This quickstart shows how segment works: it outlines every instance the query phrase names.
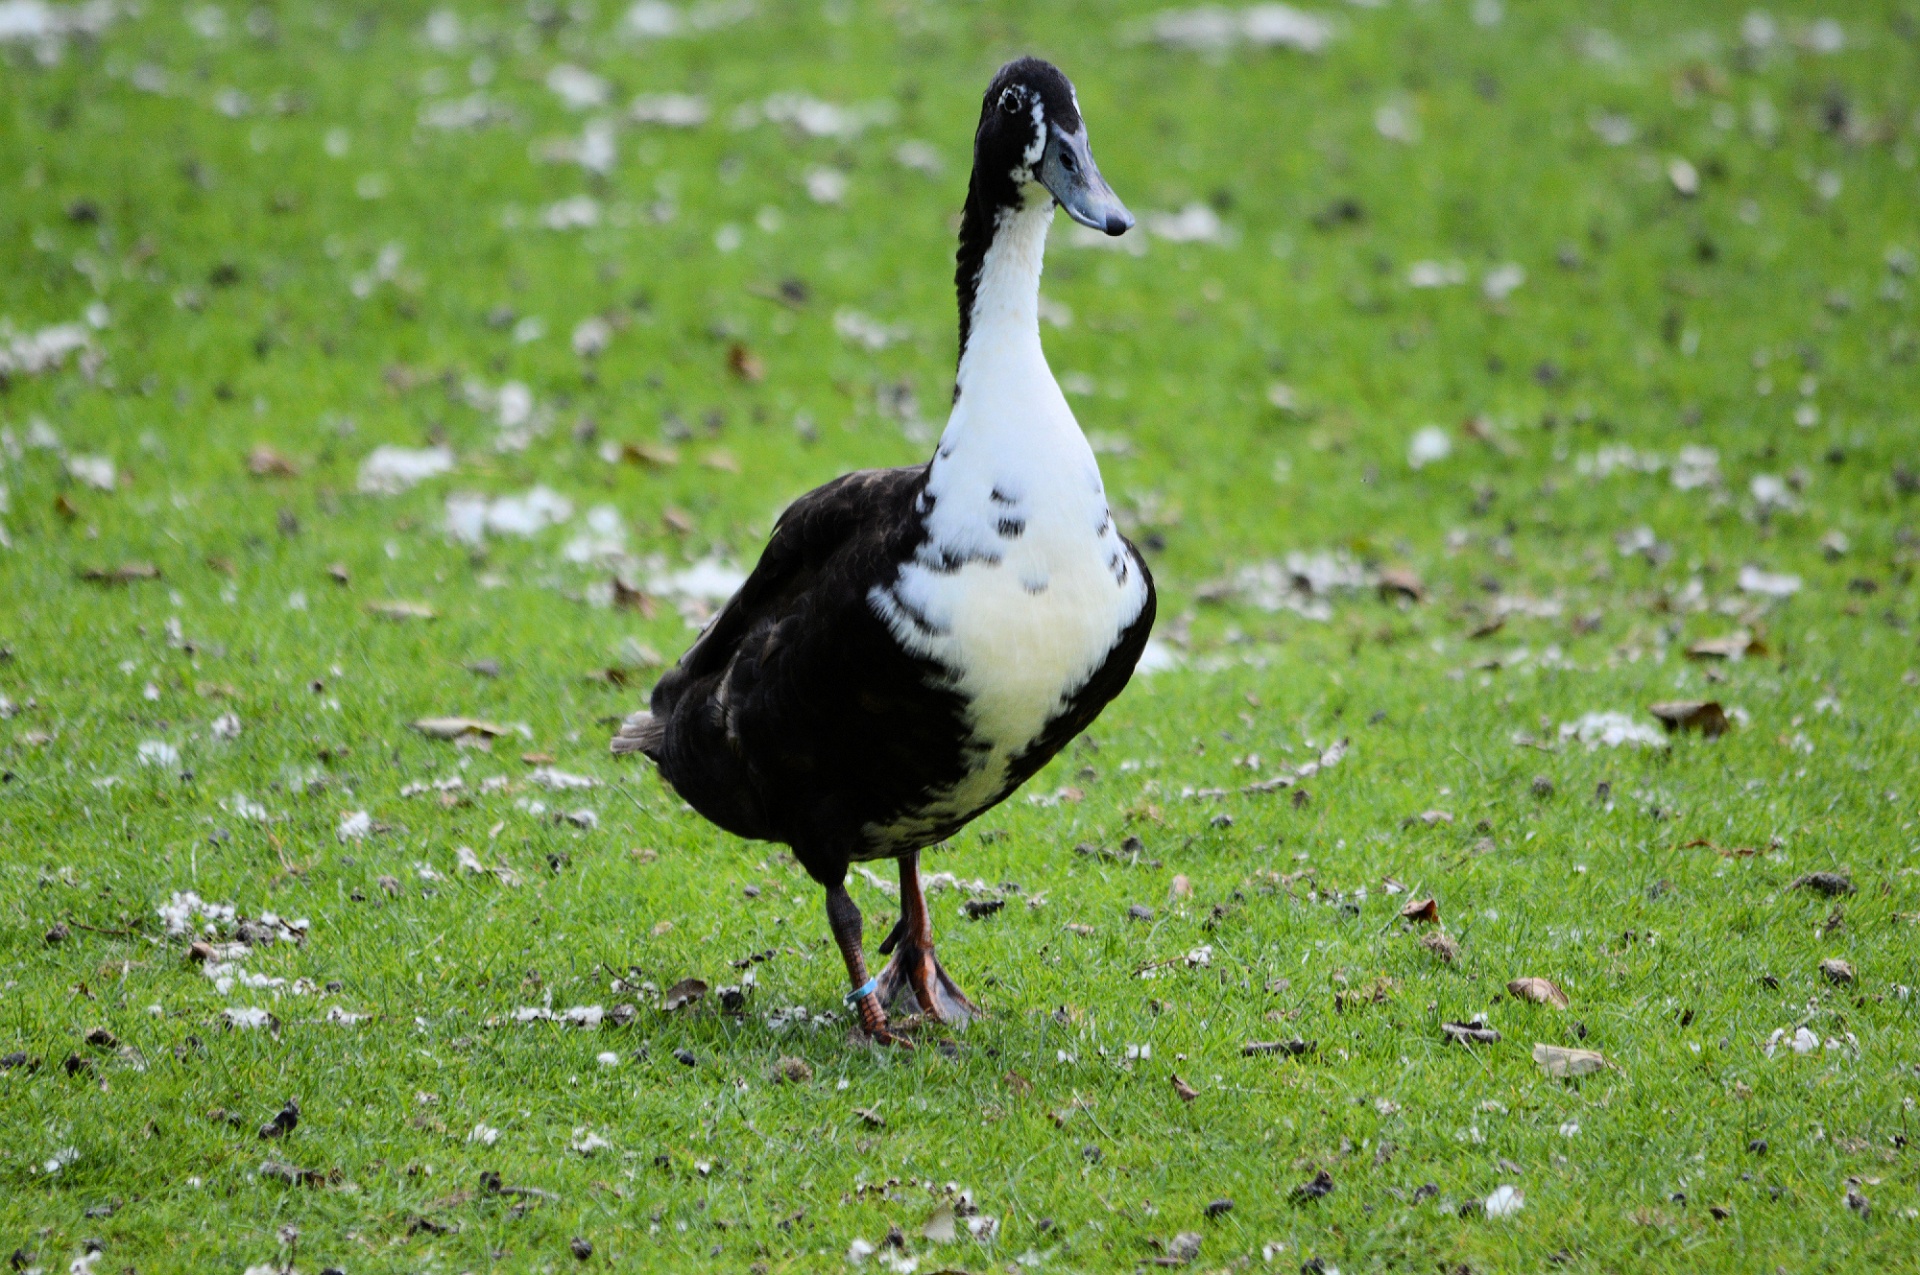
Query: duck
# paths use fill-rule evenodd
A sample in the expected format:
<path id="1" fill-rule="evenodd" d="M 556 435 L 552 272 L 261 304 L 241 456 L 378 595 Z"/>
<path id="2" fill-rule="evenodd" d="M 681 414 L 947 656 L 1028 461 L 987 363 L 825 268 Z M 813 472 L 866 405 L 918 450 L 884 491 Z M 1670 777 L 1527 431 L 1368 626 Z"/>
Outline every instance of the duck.
<path id="1" fill-rule="evenodd" d="M 982 1013 L 938 962 L 919 857 L 1010 796 L 1098 717 L 1127 685 L 1147 644 L 1157 610 L 1153 578 L 1141 554 L 1115 525 L 1097 459 L 1049 367 L 1039 334 L 1039 289 L 1045 246 L 1056 211 L 1109 237 L 1124 234 L 1135 220 L 1096 168 L 1073 83 L 1052 63 L 1026 56 L 1003 65 L 984 92 L 956 255 L 959 350 L 950 417 L 926 464 L 851 472 L 799 497 L 781 513 L 753 570 L 610 741 L 613 753 L 649 758 L 666 784 L 698 814 L 737 837 L 784 844 L 825 894 L 825 917 L 850 979 L 845 1002 L 873 1041 L 912 1047 L 888 1012 L 959 1027 Z M 896 860 L 902 913 L 878 949 L 887 965 L 868 975 L 861 914 L 845 887 L 851 864 Z"/>

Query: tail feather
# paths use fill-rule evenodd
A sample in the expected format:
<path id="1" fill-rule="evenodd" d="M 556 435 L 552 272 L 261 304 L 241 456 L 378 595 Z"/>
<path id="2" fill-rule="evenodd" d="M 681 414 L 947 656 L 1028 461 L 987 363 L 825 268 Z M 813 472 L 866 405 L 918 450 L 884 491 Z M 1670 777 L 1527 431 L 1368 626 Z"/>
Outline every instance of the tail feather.
<path id="1" fill-rule="evenodd" d="M 627 717 L 611 740 L 611 751 L 615 756 L 641 752 L 657 763 L 666 732 L 665 722 L 643 709 Z"/>

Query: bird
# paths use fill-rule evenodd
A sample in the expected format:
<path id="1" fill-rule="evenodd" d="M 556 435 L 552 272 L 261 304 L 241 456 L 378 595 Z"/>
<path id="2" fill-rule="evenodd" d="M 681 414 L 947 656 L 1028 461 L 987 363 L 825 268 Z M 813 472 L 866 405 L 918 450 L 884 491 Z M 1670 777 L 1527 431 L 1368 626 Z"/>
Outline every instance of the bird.
<path id="1" fill-rule="evenodd" d="M 960 1027 L 982 1012 L 939 965 L 919 870 L 920 855 L 1014 792 L 1098 716 L 1128 683 L 1147 643 L 1157 609 L 1153 579 L 1140 553 L 1115 525 L 1096 458 L 1048 365 L 1039 336 L 1039 282 L 1054 209 L 1109 237 L 1124 234 L 1135 220 L 1096 168 L 1073 84 L 1050 62 L 1026 56 L 1003 65 L 983 95 L 956 255 L 959 349 L 950 419 L 926 464 L 852 472 L 800 496 L 779 515 L 755 568 L 611 740 L 613 754 L 644 754 L 675 793 L 705 819 L 742 838 L 784 843 L 825 894 L 826 918 L 853 987 L 844 1000 L 873 1041 L 912 1047 L 890 1024 L 889 1009 Z M 878 950 L 889 963 L 869 977 L 860 914 L 844 885 L 850 865 L 890 858 L 898 862 L 902 914 Z"/>

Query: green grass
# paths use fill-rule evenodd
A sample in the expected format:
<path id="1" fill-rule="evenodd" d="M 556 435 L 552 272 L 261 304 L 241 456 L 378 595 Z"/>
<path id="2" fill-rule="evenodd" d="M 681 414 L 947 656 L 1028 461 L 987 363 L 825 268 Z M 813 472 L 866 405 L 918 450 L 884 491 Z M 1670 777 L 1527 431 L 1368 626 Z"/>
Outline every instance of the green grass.
<path id="1" fill-rule="evenodd" d="M 1198 1232 L 1196 1269 L 1547 1270 L 1911 1271 L 1920 1247 L 1917 797 L 1920 419 L 1920 5 L 1780 3 L 1771 47 L 1743 43 L 1740 3 L 1601 5 L 1512 0 L 1493 26 L 1461 0 L 1318 6 L 1339 28 L 1325 52 L 1176 53 L 1126 38 L 1151 6 L 765 2 L 744 22 L 655 41 L 623 36 L 624 4 L 477 9 L 442 50 L 420 5 L 230 6 L 212 38 L 159 3 L 83 39 L 0 46 L 0 314 L 25 333 L 106 308 L 87 355 L 5 385 L 0 568 L 0 1050 L 40 1060 L 0 1072 L 0 1247 L 56 1272 L 100 1240 L 99 1271 L 569 1270 L 575 1236 L 616 1269 L 834 1271 L 897 1225 L 921 1270 L 1128 1270 Z M 993 1016 L 901 1054 L 775 1014 L 837 1015 L 844 981 L 814 887 L 777 849 L 723 837 L 604 741 L 692 631 L 668 597 L 649 615 L 605 605 L 614 568 L 565 560 L 594 505 L 620 511 L 633 584 L 710 557 L 749 565 L 780 505 L 843 470 L 919 459 L 951 387 L 950 250 L 979 90 L 1001 58 L 1030 49 L 1074 75 L 1099 160 L 1136 213 L 1214 208 L 1227 242 L 1146 241 L 1144 256 L 1074 247 L 1058 224 L 1044 289 L 1073 319 L 1045 333 L 1131 534 L 1150 545 L 1171 668 L 1142 679 L 1028 791 L 933 853 L 928 868 L 983 882 L 1008 906 L 970 923 L 949 891 L 933 902 L 944 963 Z M 286 986 L 218 990 L 155 911 L 182 890 L 312 927 L 239 963 Z M 1294 551 L 1419 573 L 1422 603 L 1344 590 L 1314 619 L 1231 586 Z M 1738 712 L 1725 738 L 1588 749 L 1559 731 L 1585 714 L 1709 697 Z M 701 94 L 713 119 L 691 130 L 624 124 L 606 177 L 539 155 L 643 91 Z M 568 526 L 466 546 L 443 530 L 450 493 L 519 493 L 542 483 L 572 502 Z M 815 138 L 734 115 L 779 90 L 892 111 L 853 138 Z M 359 493 L 358 467 L 376 445 L 449 446 L 458 466 L 396 497 Z M 466 384 L 527 386 L 542 430 L 513 452 Z M 447 713 L 520 727 L 479 753 L 407 729 Z M 998 1222 L 987 1240 L 921 1237 L 952 1188 Z M 507 118 L 471 132 L 423 126 L 422 107 L 482 92 Z M 611 81 L 608 107 L 572 113 L 543 82 L 563 62 Z M 1534 1042 L 1600 1049 L 1614 1067 L 1575 1081 L 1544 1076 Z M 514 1024 L 517 1008 L 626 1004 L 630 1025 Z M 1239 791 L 1343 739 L 1351 752 L 1291 792 Z M 1683 648 L 1745 627 L 1765 646 L 1740 663 L 1689 661 Z M 1430 895 L 1459 954 L 1445 963 L 1398 914 Z M 579 194 L 599 201 L 597 227 L 542 229 L 543 210 Z M 547 793 L 520 755 L 539 752 L 600 787 Z M 1682 490 L 1665 467 L 1686 447 L 1715 452 L 1714 480 Z M 903 329 L 877 352 L 835 331 L 843 310 Z M 739 1016 L 717 1003 L 739 960 L 769 951 Z M 1504 991 L 1526 975 L 1554 979 L 1571 1007 L 1529 1006 Z M 648 992 L 690 975 L 717 991 L 672 1015 Z M 1847 871 L 1858 892 L 1832 900 L 1791 884 L 1811 871 Z M 669 467 L 603 460 L 606 443 L 674 447 Z M 575 324 L 600 314 L 612 337 L 597 360 L 569 349 Z M 1442 1026 L 1483 1013 L 1498 1044 L 1448 1045 Z M 1789 598 L 1742 591 L 1743 568 L 1801 577 Z M 428 602 L 438 619 L 393 623 L 366 608 L 392 598 Z M 1414 470 L 1409 439 L 1442 426 L 1452 455 Z M 1411 288 L 1416 262 L 1460 263 L 1459 286 Z M 1770 1036 L 1803 1027 L 1838 1048 L 1767 1053 Z M 1525 1192 L 1513 1217 L 1467 1209 L 1504 1182 Z M 113 587 L 80 574 L 148 562 L 161 578 Z M 304 1116 L 280 1142 L 254 1133 L 292 1095 Z M 843 171 L 843 205 L 810 200 L 806 174 Z M 854 877 L 872 938 L 896 904 Z M 894 161 L 904 139 L 933 144 L 938 177 Z M 116 463 L 111 492 L 69 473 L 82 455 Z M 1315 1041 L 1305 1057 L 1241 1056 L 1245 1042 Z M 247 453 L 264 443 L 298 474 L 251 477 Z M 297 1187 L 258 1175 L 269 1158 L 321 1175 Z M 225 1009 L 269 1009 L 276 1028 L 229 1029 Z M 1481 280 L 1508 262 L 1526 281 L 1496 301 Z M 1324 1168 L 1337 1187 L 1312 1203 L 1289 1193 Z M 486 1194 L 483 1171 L 550 1196 Z M 458 846 L 518 879 L 462 871 Z M 1804 47 L 1829 16 L 1845 47 Z M 931 426 L 902 425 L 901 384 Z M 1382 136 L 1383 106 L 1418 137 Z"/>

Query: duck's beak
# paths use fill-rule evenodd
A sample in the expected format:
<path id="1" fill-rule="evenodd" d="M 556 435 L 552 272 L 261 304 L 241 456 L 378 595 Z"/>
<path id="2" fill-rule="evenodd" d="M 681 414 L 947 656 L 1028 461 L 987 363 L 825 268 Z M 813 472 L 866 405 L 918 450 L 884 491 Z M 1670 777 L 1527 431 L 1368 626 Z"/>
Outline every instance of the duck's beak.
<path id="1" fill-rule="evenodd" d="M 1049 128 L 1049 136 L 1038 170 L 1039 181 L 1047 188 L 1072 219 L 1081 224 L 1113 236 L 1121 235 L 1135 224 L 1135 220 L 1101 176 L 1090 152 L 1083 124 L 1076 133 L 1069 135 L 1055 126 Z"/>

